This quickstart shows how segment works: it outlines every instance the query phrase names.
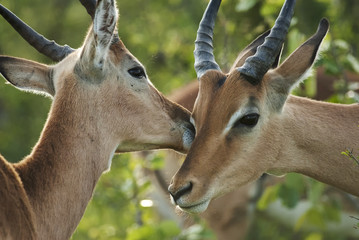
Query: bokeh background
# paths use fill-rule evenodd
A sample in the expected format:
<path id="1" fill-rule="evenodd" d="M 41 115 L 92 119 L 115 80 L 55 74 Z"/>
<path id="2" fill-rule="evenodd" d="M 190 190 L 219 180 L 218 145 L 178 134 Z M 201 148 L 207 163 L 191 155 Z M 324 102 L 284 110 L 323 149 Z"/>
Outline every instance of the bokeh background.
<path id="1" fill-rule="evenodd" d="M 166 152 L 156 152 L 146 158 L 131 154 L 116 155 L 110 172 L 101 177 L 91 202 L 81 222 L 72 239 L 216 239 L 215 234 L 200 217 L 194 217 L 194 225 L 186 230 L 176 221 L 158 214 L 155 201 L 150 201 L 148 193 L 157 191 L 149 179 L 144 178 L 140 173 L 143 168 L 159 170 L 165 165 Z M 119 35 L 127 47 L 146 67 L 150 79 L 158 89 L 168 95 L 177 89 L 195 80 L 193 52 L 197 27 L 208 0 L 116 0 L 121 14 L 118 23 Z M 255 202 L 253 212 L 247 220 L 250 224 L 246 233 L 246 239 L 304 239 L 309 240 L 332 239 L 351 239 L 347 231 L 328 233 L 328 228 L 340 220 L 340 214 L 345 208 L 345 203 L 339 198 L 328 197 L 328 186 L 295 174 L 290 174 L 285 180 L 264 190 L 261 198 Z M 359 69 L 358 55 L 359 47 L 359 0 L 298 0 L 294 16 L 283 54 L 282 60 L 314 32 L 321 18 L 326 16 L 331 22 L 330 31 L 323 44 L 320 58 L 315 65 L 337 80 L 327 84 L 335 90 L 324 100 L 333 102 L 350 103 L 357 102 L 356 90 L 359 82 L 348 81 L 347 73 L 351 72 L 354 80 Z M 50 99 L 17 90 L 0 79 L 0 152 L 11 162 L 18 162 L 31 151 L 32 146 L 36 143 L 46 119 L 51 103 Z M 214 41 L 216 59 L 223 69 L 229 69 L 239 51 L 260 34 L 272 26 L 284 0 L 223 0 L 216 23 Z M 80 47 L 91 21 L 85 10 L 79 2 L 74 0 L 31 0 L 3 0 L 1 3 L 46 37 L 75 48 Z M 0 54 L 21 57 L 52 65 L 50 60 L 38 53 L 21 38 L 4 20 L 0 18 Z M 309 201 L 313 207 L 301 211 L 299 220 L 292 226 L 286 226 L 263 212 L 272 203 L 279 200 L 290 209 L 297 206 L 301 200 Z M 294 94 L 311 97 L 315 97 L 318 91 L 318 80 L 315 72 L 295 90 Z M 351 221 L 349 228 L 359 233 L 357 221 Z M 352 217 L 359 217 L 354 198 Z M 349 160 L 344 154 L 343 161 Z M 359 149 L 353 149 L 354 155 Z M 357 167 L 353 161 L 353 167 Z"/>

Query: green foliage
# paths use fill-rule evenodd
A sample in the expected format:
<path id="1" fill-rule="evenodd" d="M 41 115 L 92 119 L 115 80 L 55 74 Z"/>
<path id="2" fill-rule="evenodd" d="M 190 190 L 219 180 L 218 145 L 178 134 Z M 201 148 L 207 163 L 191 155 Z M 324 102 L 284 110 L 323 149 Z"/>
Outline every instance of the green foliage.
<path id="1" fill-rule="evenodd" d="M 120 11 L 119 34 L 129 50 L 146 66 L 151 80 L 159 90 L 167 93 L 195 79 L 193 68 L 193 45 L 198 23 L 208 1 L 178 0 L 117 0 Z M 155 207 L 141 207 L 141 202 L 152 189 L 151 183 L 142 178 L 138 179 L 134 175 L 141 166 L 156 170 L 164 167 L 163 155 L 157 155 L 145 161 L 128 154 L 115 157 L 110 172 L 101 177 L 91 202 L 84 216 L 72 239 L 200 239 L 215 239 L 212 232 L 201 222 L 186 230 L 181 230 L 174 222 L 162 219 L 157 213 Z M 356 98 L 347 94 L 352 89 L 343 75 L 344 70 L 358 71 L 359 27 L 359 0 L 338 1 L 334 0 L 302 0 L 297 2 L 295 14 L 283 54 L 283 59 L 294 50 L 315 31 L 320 18 L 327 16 L 331 23 L 330 32 L 324 43 L 317 66 L 324 66 L 328 73 L 335 75 L 340 81 L 335 86 L 336 94 L 328 100 L 334 102 L 353 103 Z M 268 205 L 279 199 L 289 208 L 295 207 L 299 199 L 309 198 L 313 205 L 298 221 L 296 229 L 289 229 L 269 219 L 259 211 L 247 239 L 304 239 L 308 240 L 331 239 L 345 239 L 340 236 L 328 236 L 325 231 L 305 232 L 301 231 L 305 224 L 325 229 L 327 223 L 337 221 L 340 203 L 323 198 L 326 186 L 295 174 L 288 174 L 284 183 L 267 188 L 257 206 L 259 210 L 266 209 Z M 283 0 L 225 0 L 222 4 L 216 24 L 214 39 L 216 60 L 224 70 L 229 68 L 240 50 L 261 33 L 270 28 L 276 17 Z M 0 88 L 0 153 L 14 163 L 30 152 L 38 138 L 50 105 L 49 99 L 19 91 L 1 81 Z M 78 1 L 62 0 L 5 1 L 1 2 L 34 28 L 49 38 L 74 47 L 80 47 L 91 20 Z M 1 18 L 0 25 L 0 54 L 12 55 L 46 63 L 52 63 L 22 40 L 12 28 Z M 317 89 L 315 77 L 310 77 L 294 92 L 299 95 L 314 96 Z"/>
<path id="2" fill-rule="evenodd" d="M 201 223 L 202 224 L 195 224 L 182 231 L 183 232 L 179 235 L 178 240 L 212 240 L 216 239 L 212 231 L 207 228 L 206 228 L 205 224 Z"/>
<path id="3" fill-rule="evenodd" d="M 257 203 L 257 207 L 259 210 L 263 210 L 267 208 L 269 204 L 275 201 L 278 197 L 279 185 L 273 185 L 275 186 L 270 186 L 266 188 L 263 194 Z"/>
<path id="4" fill-rule="evenodd" d="M 308 235 L 305 239 L 306 240 L 322 240 L 323 238 L 323 236 L 321 234 L 317 233 L 312 233 Z"/>
<path id="5" fill-rule="evenodd" d="M 174 222 L 170 221 L 161 221 L 163 222 L 150 224 L 128 229 L 127 231 L 127 235 L 126 240 L 149 240 L 168 239 L 172 239 L 179 235 L 180 234 L 180 230 L 179 228 Z"/>
<path id="6" fill-rule="evenodd" d="M 298 236 L 303 236 L 299 239 L 337 239 L 338 235 L 328 235 L 325 231 L 329 228 L 329 224 L 340 222 L 340 215 L 341 207 L 339 202 L 334 198 L 329 198 L 324 196 L 327 186 L 324 184 L 298 174 L 292 173 L 287 174 L 284 182 L 276 185 L 267 187 L 259 201 L 257 203 L 257 209 L 261 212 L 268 208 L 269 205 L 278 200 L 282 203 L 282 205 L 290 209 L 296 207 L 299 200 L 308 199 L 310 204 L 308 209 L 301 213 L 293 229 L 287 229 L 282 226 L 276 226 L 279 223 L 271 223 L 271 225 L 275 225 L 278 230 L 280 232 L 286 232 L 286 234 Z M 251 239 L 261 239 L 265 236 L 260 235 L 260 238 L 252 232 L 250 233 Z M 266 236 L 266 239 L 274 239 L 276 238 Z M 291 239 L 291 237 L 287 237 L 283 239 Z M 313 231 L 309 231 L 306 229 L 313 229 Z M 260 221 L 256 219 L 255 221 Z"/>
<path id="7" fill-rule="evenodd" d="M 359 229 L 359 219 L 358 217 L 351 216 L 351 218 L 352 218 L 358 221 L 358 224 L 357 222 L 356 226 L 354 226 L 355 229 Z"/>
<path id="8" fill-rule="evenodd" d="M 301 196 L 305 190 L 305 183 L 300 175 L 291 173 L 286 175 L 285 183 L 279 184 L 267 187 L 264 192 L 262 197 L 259 200 L 257 204 L 257 209 L 262 210 L 266 209 L 269 204 L 280 198 L 285 207 L 291 208 L 295 207 Z"/>
<path id="9" fill-rule="evenodd" d="M 153 191 L 147 179 L 142 177 L 140 173 L 141 167 L 149 164 L 149 162 L 130 154 L 121 154 L 114 157 L 110 171 L 102 176 L 96 187 L 95 193 L 91 202 L 89 205 L 81 222 L 72 238 L 74 240 L 89 239 L 108 240 L 168 240 L 172 239 L 185 240 L 213 239 L 213 233 L 204 226 L 200 221 L 195 225 L 183 232 L 175 221 L 162 219 L 157 213 L 155 208 L 157 203 L 155 201 L 153 206 L 142 206 L 141 201 L 148 198 L 149 191 Z M 156 159 L 155 162 L 163 162 L 163 153 L 153 155 L 152 159 Z"/>
<path id="10" fill-rule="evenodd" d="M 350 159 L 352 159 L 358 166 L 359 164 L 359 156 L 355 156 L 353 152 L 353 150 L 347 149 L 341 153 L 346 156 Z"/>

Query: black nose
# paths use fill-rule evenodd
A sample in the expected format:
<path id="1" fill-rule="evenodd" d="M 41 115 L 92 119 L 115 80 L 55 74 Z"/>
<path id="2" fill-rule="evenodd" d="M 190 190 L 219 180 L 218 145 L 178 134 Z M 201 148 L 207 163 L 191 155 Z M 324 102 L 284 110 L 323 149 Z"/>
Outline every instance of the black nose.
<path id="1" fill-rule="evenodd" d="M 168 191 L 172 197 L 174 202 L 176 203 L 178 199 L 182 196 L 191 192 L 193 186 L 192 182 L 188 182 L 188 183 L 177 190 L 178 189 L 174 189 L 173 185 L 170 185 L 168 189 Z"/>

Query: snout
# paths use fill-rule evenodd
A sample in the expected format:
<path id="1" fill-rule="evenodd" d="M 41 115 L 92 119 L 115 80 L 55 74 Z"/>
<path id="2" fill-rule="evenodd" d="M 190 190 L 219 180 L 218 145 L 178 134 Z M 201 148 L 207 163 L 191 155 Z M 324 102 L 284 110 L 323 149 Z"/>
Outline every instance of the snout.
<path id="1" fill-rule="evenodd" d="M 181 147 L 176 149 L 174 148 L 176 150 L 183 153 L 187 153 L 194 139 L 195 133 L 195 129 L 190 120 L 191 113 L 186 109 L 180 105 L 179 105 L 168 100 L 168 104 L 172 106 L 170 111 L 168 112 L 170 117 L 175 125 L 177 126 L 174 128 L 180 130 L 181 138 Z"/>
<path id="2" fill-rule="evenodd" d="M 168 191 L 170 195 L 171 201 L 173 204 L 177 206 L 180 210 L 191 213 L 200 213 L 206 210 L 212 198 L 211 194 L 207 193 L 203 194 L 205 191 L 205 186 L 202 184 L 194 177 L 187 179 L 183 179 L 182 181 L 175 175 L 172 179 L 170 186 L 168 187 Z"/>

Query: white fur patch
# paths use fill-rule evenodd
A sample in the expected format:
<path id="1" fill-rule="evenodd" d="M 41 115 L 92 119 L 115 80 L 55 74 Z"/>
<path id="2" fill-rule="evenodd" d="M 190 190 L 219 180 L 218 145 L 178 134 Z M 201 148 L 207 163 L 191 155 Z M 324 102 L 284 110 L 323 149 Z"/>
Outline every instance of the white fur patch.
<path id="1" fill-rule="evenodd" d="M 195 129 L 196 127 L 196 126 L 194 118 L 191 116 L 190 118 L 190 122 L 194 127 Z"/>
<path id="2" fill-rule="evenodd" d="M 233 127 L 233 126 L 236 122 L 238 120 L 244 116 L 248 114 L 255 113 L 259 113 L 259 110 L 255 107 L 246 106 L 244 107 L 239 109 L 235 112 L 233 114 L 228 122 L 228 123 L 223 132 L 223 135 L 226 135 Z"/>
<path id="3" fill-rule="evenodd" d="M 230 131 L 231 128 L 232 130 L 233 125 L 239 118 L 243 116 L 243 111 L 244 110 L 240 109 L 236 111 L 231 117 L 223 132 L 224 136 L 225 135 Z"/>
<path id="4" fill-rule="evenodd" d="M 112 163 L 112 160 L 114 156 L 115 152 L 117 148 L 117 147 L 111 152 L 108 162 L 108 164 L 107 169 L 103 172 L 105 173 L 110 171 Z"/>

